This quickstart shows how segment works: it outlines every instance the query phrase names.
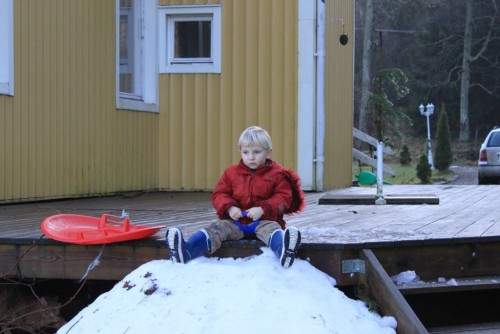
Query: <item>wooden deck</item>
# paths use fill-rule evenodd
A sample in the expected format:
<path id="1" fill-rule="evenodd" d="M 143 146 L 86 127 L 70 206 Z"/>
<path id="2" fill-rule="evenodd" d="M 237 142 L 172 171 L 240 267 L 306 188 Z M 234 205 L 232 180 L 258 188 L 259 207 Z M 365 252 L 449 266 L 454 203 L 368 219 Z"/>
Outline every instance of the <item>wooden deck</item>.
<path id="1" fill-rule="evenodd" d="M 298 256 L 335 278 L 338 286 L 354 286 L 359 296 L 365 296 L 379 302 L 381 314 L 395 315 L 398 322 L 398 333 L 429 333 L 401 295 L 410 295 L 477 290 L 491 291 L 500 289 L 500 205 L 499 186 L 467 186 L 445 185 L 399 186 L 384 186 L 384 196 L 403 199 L 407 204 L 374 205 L 352 199 L 367 198 L 377 193 L 375 188 L 356 187 L 324 193 L 307 193 L 307 206 L 304 212 L 287 218 L 288 225 L 295 225 L 302 231 L 303 240 Z M 148 239 L 106 245 L 86 246 L 67 244 L 52 240 L 42 234 L 40 224 L 45 217 L 62 213 L 74 213 L 99 217 L 104 213 L 119 215 L 125 210 L 134 224 L 180 226 L 187 236 L 216 219 L 209 193 L 164 193 L 133 193 L 108 197 L 0 205 L 0 278 L 37 278 L 81 279 L 91 263 L 100 263 L 89 274 L 89 279 L 119 280 L 142 264 L 150 260 L 169 257 L 164 242 L 165 229 Z M 225 242 L 215 256 L 246 256 L 260 253 L 261 243 L 253 241 Z M 408 270 L 414 270 L 420 278 L 418 284 L 395 287 L 389 276 Z M 317 204 L 328 202 L 325 198 L 349 199 L 341 205 Z M 438 278 L 453 279 L 455 284 L 437 283 Z M 430 204 L 417 204 L 422 198 L 431 199 Z M 447 332 L 448 327 L 431 332 Z M 418 200 L 407 201 L 410 197 Z"/>
<path id="2" fill-rule="evenodd" d="M 435 205 L 359 205 L 355 204 L 333 205 L 318 205 L 319 199 L 327 195 L 364 196 L 376 193 L 376 188 L 353 187 L 326 193 L 307 193 L 307 206 L 304 212 L 287 218 L 288 225 L 295 225 L 302 231 L 303 241 L 299 254 L 301 258 L 310 258 L 312 263 L 335 277 L 339 284 L 352 284 L 352 275 L 341 271 L 341 263 L 344 259 L 357 258 L 360 249 L 373 249 L 390 275 L 403 270 L 418 269 L 424 278 L 436 270 L 445 275 L 464 276 L 473 267 L 478 270 L 473 274 L 496 275 L 500 273 L 500 264 L 496 257 L 483 258 L 483 254 L 500 250 L 500 188 L 496 186 L 415 185 L 409 186 L 384 186 L 384 195 L 389 196 L 426 195 L 433 194 L 439 198 L 439 204 Z M 100 217 L 104 213 L 121 214 L 122 210 L 128 212 L 133 224 L 181 226 L 187 236 L 216 219 L 209 193 L 165 193 L 125 194 L 121 196 L 0 205 L 0 273 L 4 275 L 14 275 L 26 277 L 43 277 L 78 278 L 97 255 L 102 246 L 83 246 L 63 244 L 42 236 L 40 224 L 45 217 L 61 213 L 74 213 Z M 142 263 L 150 259 L 168 257 L 168 252 L 164 245 L 164 229 L 157 234 L 146 240 L 106 245 L 100 267 L 93 271 L 91 277 L 103 279 L 119 279 Z M 257 252 L 260 244 L 245 242 L 226 243 L 216 256 L 242 256 Z M 440 263 L 420 261 L 418 259 L 432 259 L 436 251 L 445 254 L 450 258 L 465 257 L 459 267 L 455 261 Z M 492 265 L 497 272 L 491 272 Z M 474 261 L 469 260 L 474 253 Z"/>
<path id="3" fill-rule="evenodd" d="M 375 188 L 355 187 L 324 193 L 306 193 L 307 206 L 304 212 L 287 218 L 288 225 L 296 225 L 302 232 L 304 243 L 313 243 L 345 245 L 371 244 L 393 242 L 472 238 L 500 238 L 500 188 L 496 186 L 417 185 L 407 186 L 391 185 L 384 187 L 384 196 L 417 196 L 433 194 L 439 198 L 439 205 L 416 205 L 412 204 L 374 205 L 345 204 L 341 205 L 318 205 L 319 199 L 332 194 L 356 197 L 376 194 Z M 2 243 L 23 239 L 36 239 L 41 236 L 40 223 L 47 216 L 62 213 L 72 213 L 99 216 L 103 213 L 121 214 L 122 210 L 128 212 L 133 223 L 153 226 L 157 225 L 182 226 L 187 235 L 215 220 L 215 214 L 210 201 L 210 193 L 159 192 L 161 193 L 127 194 L 118 196 L 30 203 L 0 205 L 0 239 Z M 161 239 L 164 231 L 155 237 Z"/>

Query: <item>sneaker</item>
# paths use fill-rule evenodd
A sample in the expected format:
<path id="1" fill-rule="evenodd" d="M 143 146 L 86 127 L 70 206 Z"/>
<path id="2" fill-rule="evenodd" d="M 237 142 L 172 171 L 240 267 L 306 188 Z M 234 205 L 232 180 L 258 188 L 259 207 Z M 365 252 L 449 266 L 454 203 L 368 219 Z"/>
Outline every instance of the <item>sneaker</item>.
<path id="1" fill-rule="evenodd" d="M 295 257 L 296 259 L 297 252 L 301 242 L 301 234 L 299 230 L 295 227 L 290 227 L 285 230 L 283 240 L 283 249 L 281 254 L 280 261 L 281 265 L 285 268 L 289 268 L 293 264 Z"/>
<path id="2" fill-rule="evenodd" d="M 167 245 L 169 249 L 169 255 L 172 262 L 177 263 L 185 263 L 184 256 L 184 242 L 183 238 L 182 233 L 178 228 L 169 228 L 167 232 L 166 239 Z"/>

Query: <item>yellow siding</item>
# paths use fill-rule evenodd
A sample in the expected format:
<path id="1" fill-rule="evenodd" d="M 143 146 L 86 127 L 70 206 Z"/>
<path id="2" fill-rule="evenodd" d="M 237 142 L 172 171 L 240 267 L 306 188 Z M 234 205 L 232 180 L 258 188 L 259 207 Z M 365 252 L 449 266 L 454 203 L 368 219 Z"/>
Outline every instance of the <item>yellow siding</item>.
<path id="1" fill-rule="evenodd" d="M 159 155 L 160 163 L 159 188 L 181 190 L 211 190 L 225 168 L 238 161 L 239 155 L 236 145 L 240 132 L 250 125 L 260 125 L 268 130 L 273 139 L 273 158 L 288 168 L 295 168 L 296 162 L 297 58 L 297 2 L 288 0 L 229 0 L 209 2 L 222 4 L 222 74 L 161 74 L 160 79 L 160 135 Z M 161 5 L 208 3 L 205 1 L 170 1 L 162 0 Z"/>
<path id="2" fill-rule="evenodd" d="M 124 191 L 157 189 L 174 190 L 212 190 L 224 168 L 240 160 L 236 142 L 242 130 L 251 125 L 260 125 L 269 131 L 273 139 L 273 158 L 288 168 L 296 168 L 297 154 L 297 0 L 160 0 L 159 5 L 198 4 L 222 4 L 222 74 L 161 74 L 159 78 L 159 113 L 117 111 L 115 107 L 115 0 L 15 0 L 14 5 L 14 20 L 15 96 L 0 95 L 0 187 L 0 202 L 25 200 L 98 195 Z M 344 17 L 346 30 L 353 44 L 353 2 L 349 0 L 328 0 L 327 5 L 326 56 L 326 102 L 325 189 L 347 186 L 351 179 L 352 115 L 352 73 L 353 47 L 341 47 L 337 40 L 343 26 L 333 18 Z"/>
<path id="3" fill-rule="evenodd" d="M 0 96 L 0 162 L 3 167 L 0 173 L 0 201 L 11 201 L 33 199 L 94 195 L 122 191 L 156 188 L 158 181 L 158 114 L 121 111 L 115 110 L 115 2 L 96 0 L 15 0 L 14 5 L 14 30 L 15 86 L 14 96 Z"/>
<path id="4" fill-rule="evenodd" d="M 331 0 L 326 2 L 326 13 L 325 50 L 327 56 L 325 60 L 325 105 L 326 119 L 325 158 L 324 189 L 347 187 L 352 183 L 352 137 L 353 113 L 353 73 L 354 49 L 352 45 L 354 41 L 354 0 Z M 347 46 L 342 46 L 339 42 L 339 37 L 342 33 L 342 22 L 338 19 L 343 19 L 345 32 L 350 37 Z"/>

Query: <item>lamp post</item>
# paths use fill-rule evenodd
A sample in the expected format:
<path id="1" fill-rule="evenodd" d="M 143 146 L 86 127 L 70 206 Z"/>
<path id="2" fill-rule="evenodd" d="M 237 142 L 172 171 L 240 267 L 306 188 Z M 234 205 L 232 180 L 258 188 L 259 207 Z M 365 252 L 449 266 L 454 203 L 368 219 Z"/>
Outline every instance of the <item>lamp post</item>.
<path id="1" fill-rule="evenodd" d="M 420 104 L 419 108 L 421 115 L 426 116 L 427 118 L 427 140 L 428 158 L 428 162 L 431 167 L 431 170 L 434 170 L 434 166 L 433 161 L 431 146 L 430 125 L 430 123 L 429 116 L 433 114 L 434 110 L 434 106 L 432 103 L 428 103 L 424 108 L 424 104 Z"/>

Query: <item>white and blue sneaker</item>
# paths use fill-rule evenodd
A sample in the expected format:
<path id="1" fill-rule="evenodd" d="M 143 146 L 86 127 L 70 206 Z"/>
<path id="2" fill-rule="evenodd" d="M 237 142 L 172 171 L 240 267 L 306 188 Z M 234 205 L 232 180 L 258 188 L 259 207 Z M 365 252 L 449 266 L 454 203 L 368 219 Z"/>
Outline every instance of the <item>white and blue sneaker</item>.
<path id="1" fill-rule="evenodd" d="M 204 254 L 210 250 L 211 246 L 211 242 L 207 232 L 203 229 L 195 233 L 186 242 L 184 239 L 181 230 L 175 227 L 167 229 L 166 237 L 166 241 L 169 252 L 170 259 L 175 263 L 185 263 Z"/>
<path id="2" fill-rule="evenodd" d="M 185 243 L 183 238 L 182 233 L 179 229 L 174 227 L 167 230 L 166 239 L 167 246 L 169 249 L 169 256 L 172 262 L 177 263 L 185 263 L 184 257 L 185 253 Z"/>
<path id="3" fill-rule="evenodd" d="M 285 231 L 279 230 L 274 231 L 269 240 L 269 244 L 268 245 L 278 258 L 281 265 L 285 268 L 291 267 L 294 261 L 297 256 L 297 252 L 299 248 L 301 241 L 301 234 L 299 230 L 295 227 L 288 227 Z"/>

